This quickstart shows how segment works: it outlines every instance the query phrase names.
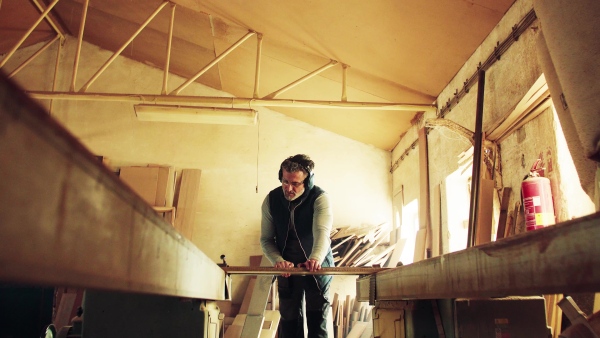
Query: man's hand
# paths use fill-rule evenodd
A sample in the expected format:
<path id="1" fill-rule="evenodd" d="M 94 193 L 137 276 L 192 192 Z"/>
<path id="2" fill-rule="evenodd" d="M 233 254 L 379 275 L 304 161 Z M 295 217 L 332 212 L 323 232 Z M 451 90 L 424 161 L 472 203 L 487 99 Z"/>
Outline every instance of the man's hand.
<path id="1" fill-rule="evenodd" d="M 314 272 L 321 269 L 321 265 L 317 260 L 313 259 L 310 259 L 305 262 L 298 265 L 299 267 L 303 267 L 307 269 L 308 271 L 313 272 Z"/>
<path id="2" fill-rule="evenodd" d="M 282 269 L 293 268 L 294 266 L 294 264 L 290 262 L 286 261 L 283 261 L 275 263 L 274 267 L 277 269 Z M 288 277 L 291 275 L 288 273 L 284 273 L 286 274 L 281 274 L 282 277 Z"/>

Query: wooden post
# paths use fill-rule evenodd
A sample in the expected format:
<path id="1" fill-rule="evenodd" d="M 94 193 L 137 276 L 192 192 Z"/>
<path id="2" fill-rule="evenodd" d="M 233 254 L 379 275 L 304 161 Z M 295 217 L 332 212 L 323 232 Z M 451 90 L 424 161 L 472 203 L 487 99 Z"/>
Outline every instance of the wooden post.
<path id="1" fill-rule="evenodd" d="M 419 201 L 419 229 L 417 233 L 417 241 L 415 244 L 415 250 L 414 263 L 427 257 L 426 252 L 431 254 L 432 242 L 431 244 L 432 234 L 430 215 L 429 182 L 427 133 L 426 128 L 421 128 L 418 133 L 419 157 L 420 188 Z"/>

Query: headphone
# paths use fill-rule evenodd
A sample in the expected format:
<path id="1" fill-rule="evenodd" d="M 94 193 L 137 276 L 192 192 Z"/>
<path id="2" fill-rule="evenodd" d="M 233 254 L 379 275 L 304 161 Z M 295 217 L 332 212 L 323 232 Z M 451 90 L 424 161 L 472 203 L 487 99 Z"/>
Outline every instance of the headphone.
<path id="1" fill-rule="evenodd" d="M 302 162 L 306 162 L 298 155 L 296 155 L 288 158 L 281 163 L 278 174 L 278 178 L 281 183 L 283 179 L 283 171 L 282 167 L 284 162 L 288 160 L 299 165 L 308 175 L 303 182 L 306 186 L 306 190 L 311 190 L 314 186 L 314 174 L 315 173 L 310 170 L 309 166 L 303 164 Z"/>

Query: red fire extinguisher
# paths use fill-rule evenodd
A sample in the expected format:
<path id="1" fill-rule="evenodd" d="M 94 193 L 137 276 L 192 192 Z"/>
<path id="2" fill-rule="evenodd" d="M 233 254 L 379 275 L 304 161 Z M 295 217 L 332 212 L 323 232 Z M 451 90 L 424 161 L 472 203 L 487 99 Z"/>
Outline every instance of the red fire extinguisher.
<path id="1" fill-rule="evenodd" d="M 527 231 L 538 229 L 550 225 L 555 224 L 555 218 L 550 181 L 548 178 L 540 176 L 540 172 L 545 169 L 540 167 L 541 160 L 538 158 L 532 167 L 528 175 L 523 182 L 521 186 L 526 227 Z"/>

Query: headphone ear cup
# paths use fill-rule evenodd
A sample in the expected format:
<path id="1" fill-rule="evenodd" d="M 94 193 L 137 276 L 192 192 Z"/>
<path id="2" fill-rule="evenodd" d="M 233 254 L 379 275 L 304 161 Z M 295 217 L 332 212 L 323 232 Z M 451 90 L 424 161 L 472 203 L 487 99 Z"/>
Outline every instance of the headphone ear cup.
<path id="1" fill-rule="evenodd" d="M 278 178 L 281 183 L 283 179 L 283 173 L 281 167 L 280 168 L 278 174 Z"/>
<path id="2" fill-rule="evenodd" d="M 306 182 L 307 190 L 311 190 L 313 188 L 314 184 L 314 173 L 312 172 L 310 172 L 308 176 L 305 180 Z"/>

